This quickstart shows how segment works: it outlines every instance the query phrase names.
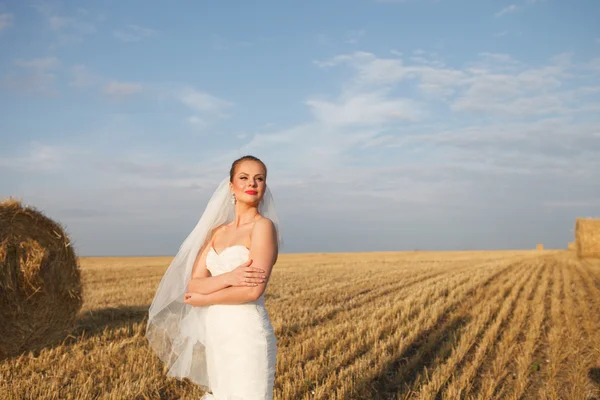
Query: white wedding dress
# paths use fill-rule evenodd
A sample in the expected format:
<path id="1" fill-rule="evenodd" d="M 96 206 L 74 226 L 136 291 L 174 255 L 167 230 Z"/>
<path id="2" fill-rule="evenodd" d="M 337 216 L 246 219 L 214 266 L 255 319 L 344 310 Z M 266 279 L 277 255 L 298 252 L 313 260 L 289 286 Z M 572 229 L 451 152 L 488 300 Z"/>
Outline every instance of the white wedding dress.
<path id="1" fill-rule="evenodd" d="M 213 305 L 206 307 L 197 307 L 204 311 L 206 372 L 212 394 L 207 393 L 200 400 L 271 400 L 273 396 L 273 389 L 276 364 L 277 345 L 273 329 L 265 307 L 263 294 L 258 300 L 247 303 L 234 305 Z M 213 276 L 232 271 L 248 259 L 249 251 L 245 246 L 238 245 L 228 247 L 218 253 L 211 247 L 206 257 L 206 266 Z"/>

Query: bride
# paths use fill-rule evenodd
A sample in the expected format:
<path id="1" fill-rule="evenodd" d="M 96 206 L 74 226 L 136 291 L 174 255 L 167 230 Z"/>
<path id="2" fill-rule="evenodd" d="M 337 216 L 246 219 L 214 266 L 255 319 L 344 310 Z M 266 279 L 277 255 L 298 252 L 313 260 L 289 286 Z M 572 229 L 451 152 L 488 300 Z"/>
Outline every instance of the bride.
<path id="1" fill-rule="evenodd" d="M 229 177 L 223 180 L 211 198 L 199 222 L 184 242 L 162 279 L 150 308 L 146 336 L 151 346 L 168 368 L 167 376 L 190 379 L 207 391 L 201 400 L 272 400 L 277 350 L 276 338 L 264 304 L 264 293 L 281 244 L 278 219 L 271 194 L 266 184 L 267 169 L 262 161 L 252 156 L 245 156 L 233 162 Z"/>

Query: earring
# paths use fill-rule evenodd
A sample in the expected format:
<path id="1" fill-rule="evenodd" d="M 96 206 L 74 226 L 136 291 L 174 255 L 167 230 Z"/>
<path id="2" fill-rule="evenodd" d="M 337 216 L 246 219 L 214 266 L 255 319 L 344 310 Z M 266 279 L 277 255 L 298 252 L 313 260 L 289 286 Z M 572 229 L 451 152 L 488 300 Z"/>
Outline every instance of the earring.
<path id="1" fill-rule="evenodd" d="M 234 206 L 236 202 L 235 196 L 232 192 L 231 202 Z"/>

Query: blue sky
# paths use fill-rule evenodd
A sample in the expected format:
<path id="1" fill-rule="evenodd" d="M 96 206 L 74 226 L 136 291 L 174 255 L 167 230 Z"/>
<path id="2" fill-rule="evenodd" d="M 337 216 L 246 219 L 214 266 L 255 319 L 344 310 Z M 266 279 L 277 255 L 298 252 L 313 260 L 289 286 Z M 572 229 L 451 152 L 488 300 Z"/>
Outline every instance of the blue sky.
<path id="1" fill-rule="evenodd" d="M 182 1 L 170 3 L 146 1 L 0 2 L 0 197 L 17 196 L 59 221 L 68 229 L 80 255 L 171 255 L 195 225 L 207 201 L 235 158 L 249 153 L 266 161 L 286 245 L 283 252 L 306 252 L 441 249 L 523 249 L 542 242 L 548 247 L 567 247 L 576 216 L 600 216 L 600 3 L 594 0 L 531 0 L 505 1 L 413 0 L 395 1 Z"/>

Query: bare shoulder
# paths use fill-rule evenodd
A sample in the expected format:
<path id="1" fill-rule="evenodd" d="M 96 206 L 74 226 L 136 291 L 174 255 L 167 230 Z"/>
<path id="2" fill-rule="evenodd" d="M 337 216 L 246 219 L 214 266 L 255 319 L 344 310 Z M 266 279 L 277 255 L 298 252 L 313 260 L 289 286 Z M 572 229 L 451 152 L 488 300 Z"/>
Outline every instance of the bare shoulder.
<path id="1" fill-rule="evenodd" d="M 275 225 L 272 220 L 266 217 L 262 217 L 255 222 L 253 229 L 253 235 L 257 233 L 268 236 L 275 235 L 276 230 Z"/>
<path id="2" fill-rule="evenodd" d="M 271 227 L 274 229 L 275 229 L 275 225 L 272 220 L 266 217 L 262 216 L 255 222 L 255 226 L 260 225 Z"/>
<path id="3" fill-rule="evenodd" d="M 251 234 L 251 243 L 260 243 L 264 245 L 268 243 L 277 246 L 277 236 L 275 224 L 269 218 L 263 217 L 255 221 Z"/>

